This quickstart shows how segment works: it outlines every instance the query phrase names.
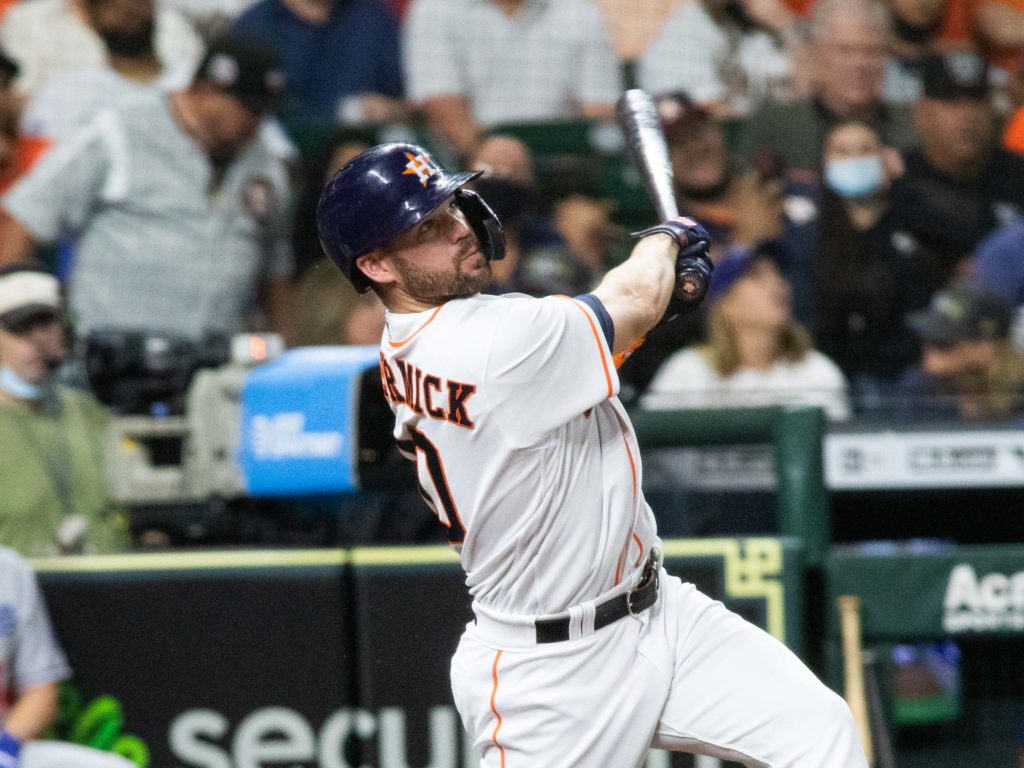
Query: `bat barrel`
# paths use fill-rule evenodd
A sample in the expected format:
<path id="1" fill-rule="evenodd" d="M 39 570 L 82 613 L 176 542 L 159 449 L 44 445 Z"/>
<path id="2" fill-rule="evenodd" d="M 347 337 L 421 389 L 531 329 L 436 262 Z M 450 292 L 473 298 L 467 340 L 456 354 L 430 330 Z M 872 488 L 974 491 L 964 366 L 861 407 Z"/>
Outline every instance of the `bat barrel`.
<path id="1" fill-rule="evenodd" d="M 674 194 L 672 170 L 666 143 L 653 99 L 648 93 L 640 89 L 631 89 L 624 92 L 617 103 L 617 118 L 625 137 L 625 143 L 631 159 L 641 174 L 646 189 L 661 220 L 678 217 L 679 213 Z"/>

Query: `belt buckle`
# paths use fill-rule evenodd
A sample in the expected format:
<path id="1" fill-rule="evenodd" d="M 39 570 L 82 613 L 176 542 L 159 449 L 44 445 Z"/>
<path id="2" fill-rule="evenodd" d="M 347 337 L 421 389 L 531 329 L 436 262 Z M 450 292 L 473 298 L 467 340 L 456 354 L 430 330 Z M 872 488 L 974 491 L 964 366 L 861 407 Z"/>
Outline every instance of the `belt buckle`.
<path id="1" fill-rule="evenodd" d="M 659 587 L 659 575 L 663 560 L 663 553 L 659 548 L 655 547 L 652 549 L 647 562 L 639 578 L 630 588 L 626 593 L 626 605 L 628 614 L 633 617 L 637 617 L 646 609 L 642 609 L 634 612 L 632 598 L 633 593 L 642 587 L 650 576 L 653 580 L 653 588 L 657 591 Z"/>

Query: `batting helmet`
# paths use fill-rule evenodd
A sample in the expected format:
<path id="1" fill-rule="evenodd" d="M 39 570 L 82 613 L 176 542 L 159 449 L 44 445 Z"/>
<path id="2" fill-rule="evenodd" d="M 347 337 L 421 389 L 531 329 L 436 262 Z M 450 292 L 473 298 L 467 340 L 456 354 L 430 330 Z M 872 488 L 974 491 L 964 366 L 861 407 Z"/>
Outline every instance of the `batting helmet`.
<path id="1" fill-rule="evenodd" d="M 453 194 L 479 242 L 481 251 L 488 260 L 499 260 L 505 255 L 503 230 L 496 216 L 478 194 L 461 188 L 482 172 L 448 173 L 432 160 L 426 150 L 414 144 L 393 143 L 376 146 L 366 150 L 340 169 L 327 184 L 319 199 L 316 218 L 319 237 L 325 252 L 361 293 L 369 290 L 370 281 L 355 264 L 358 257 L 384 245 L 428 216 Z"/>

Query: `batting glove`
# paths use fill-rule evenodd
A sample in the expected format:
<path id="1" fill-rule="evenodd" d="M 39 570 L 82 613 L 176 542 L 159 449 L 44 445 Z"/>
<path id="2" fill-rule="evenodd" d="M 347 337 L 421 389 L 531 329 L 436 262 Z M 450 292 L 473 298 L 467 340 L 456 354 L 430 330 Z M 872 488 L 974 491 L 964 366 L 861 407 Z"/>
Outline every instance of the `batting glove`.
<path id="1" fill-rule="evenodd" d="M 680 219 L 671 219 L 633 234 L 637 237 L 641 238 L 660 233 L 669 234 L 676 242 L 679 249 L 676 261 L 676 281 L 672 297 L 661 322 L 667 322 L 696 309 L 706 294 L 710 283 L 713 266 L 708 253 L 711 242 L 710 236 L 704 227 L 692 219 L 684 217 Z"/>
<path id="2" fill-rule="evenodd" d="M 0 730 L 0 768 L 17 768 L 20 764 L 19 756 L 21 749 L 21 742 L 5 731 Z"/>

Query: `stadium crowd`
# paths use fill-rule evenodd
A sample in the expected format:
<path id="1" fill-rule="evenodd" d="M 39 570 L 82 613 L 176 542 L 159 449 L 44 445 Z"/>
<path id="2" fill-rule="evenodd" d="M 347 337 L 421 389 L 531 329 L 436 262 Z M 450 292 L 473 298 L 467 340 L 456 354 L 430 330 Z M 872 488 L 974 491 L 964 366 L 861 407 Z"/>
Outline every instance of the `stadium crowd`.
<path id="1" fill-rule="evenodd" d="M 396 138 L 424 144 L 447 166 L 485 171 L 477 187 L 503 220 L 509 247 L 490 292 L 584 293 L 628 251 L 629 231 L 653 218 L 613 123 L 615 99 L 628 86 L 653 92 L 669 145 L 679 206 L 711 230 L 716 274 L 704 308 L 655 334 L 621 367 L 624 399 L 651 409 L 810 402 L 838 421 L 877 415 L 913 420 L 1004 421 L 1024 417 L 1024 39 L 1023 0 L 168 0 L 6 0 L 0 21 L 0 433 L 15 450 L 0 451 L 0 485 L 26 490 L 0 499 L 0 540 L 27 555 L 124 547 L 122 512 L 94 485 L 97 436 L 106 417 L 74 353 L 96 334 L 172 332 L 192 341 L 255 330 L 279 332 L 290 346 L 375 342 L 384 307 L 357 296 L 321 254 L 312 220 L 317 194 L 332 172 L 366 145 Z"/>

